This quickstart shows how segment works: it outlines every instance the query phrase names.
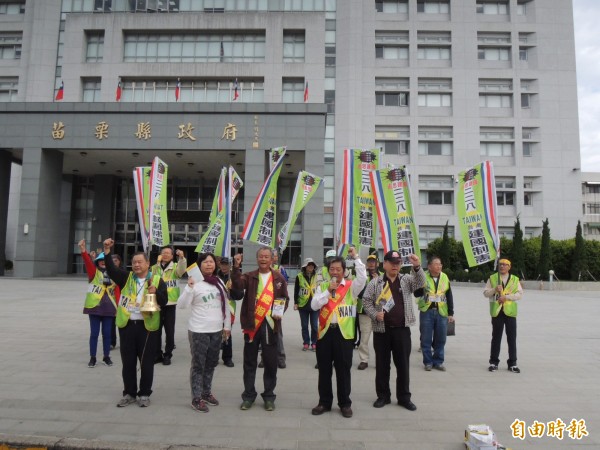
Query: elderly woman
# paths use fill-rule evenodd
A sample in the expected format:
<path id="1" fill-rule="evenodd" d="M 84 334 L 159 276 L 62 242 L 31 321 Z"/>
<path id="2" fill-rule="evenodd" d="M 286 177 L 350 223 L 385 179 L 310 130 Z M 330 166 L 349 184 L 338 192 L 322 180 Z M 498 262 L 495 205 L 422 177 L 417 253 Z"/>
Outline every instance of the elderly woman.
<path id="1" fill-rule="evenodd" d="M 209 412 L 208 405 L 215 406 L 220 404 L 211 392 L 214 370 L 217 365 L 222 341 L 230 336 L 231 325 L 230 312 L 227 305 L 228 299 L 227 291 L 222 281 L 216 276 L 217 266 L 215 256 L 211 253 L 203 253 L 198 256 L 198 264 L 203 279 L 196 280 L 189 276 L 188 282 L 178 301 L 178 308 L 185 308 L 191 305 L 191 314 L 188 324 L 188 334 L 192 359 L 190 371 L 190 379 L 192 398 L 191 408 L 200 412 Z"/>
<path id="2" fill-rule="evenodd" d="M 84 305 L 83 313 L 88 315 L 90 324 L 90 336 L 89 341 L 90 359 L 87 367 L 94 368 L 97 363 L 96 356 L 100 330 L 102 330 L 103 350 L 103 363 L 108 366 L 114 365 L 110 357 L 111 337 L 111 329 L 116 315 L 119 292 L 118 286 L 111 280 L 106 271 L 104 253 L 100 253 L 93 262 L 91 257 L 86 250 L 85 240 L 81 240 L 78 244 L 85 265 L 89 283 Z"/>
<path id="3" fill-rule="evenodd" d="M 299 311 L 301 323 L 301 332 L 303 340 L 303 351 L 309 350 L 309 345 L 312 351 L 316 351 L 317 335 L 318 319 L 319 311 L 312 311 L 311 304 L 312 298 L 317 286 L 317 278 L 316 274 L 317 268 L 316 263 L 310 258 L 306 258 L 302 267 L 301 271 L 298 275 L 294 287 L 294 309 Z M 310 335 L 309 332 L 309 321 L 310 323 Z"/>

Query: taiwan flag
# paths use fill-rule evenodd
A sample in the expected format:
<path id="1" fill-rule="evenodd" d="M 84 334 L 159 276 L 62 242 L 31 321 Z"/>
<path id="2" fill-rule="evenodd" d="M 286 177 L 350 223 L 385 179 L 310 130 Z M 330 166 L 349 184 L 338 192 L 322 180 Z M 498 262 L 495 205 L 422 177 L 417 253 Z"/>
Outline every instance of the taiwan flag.
<path id="1" fill-rule="evenodd" d="M 308 100 L 309 92 L 308 87 L 308 83 L 307 80 L 305 84 L 304 97 L 304 102 L 306 103 Z"/>
<path id="2" fill-rule="evenodd" d="M 175 89 L 175 97 L 176 101 L 179 101 L 180 97 L 180 93 L 181 85 L 180 80 L 178 77 L 177 83 Z"/>
<path id="3" fill-rule="evenodd" d="M 236 101 L 239 97 L 239 89 L 238 80 L 236 77 L 234 84 L 234 90 L 233 97 L 233 101 Z"/>
<path id="4" fill-rule="evenodd" d="M 63 100 L 64 94 L 64 83 L 65 82 L 61 81 L 61 85 L 58 90 L 56 94 L 55 99 L 57 101 Z"/>
<path id="5" fill-rule="evenodd" d="M 116 100 L 118 103 L 121 99 L 122 93 L 122 87 L 121 80 L 119 79 L 116 91 Z"/>

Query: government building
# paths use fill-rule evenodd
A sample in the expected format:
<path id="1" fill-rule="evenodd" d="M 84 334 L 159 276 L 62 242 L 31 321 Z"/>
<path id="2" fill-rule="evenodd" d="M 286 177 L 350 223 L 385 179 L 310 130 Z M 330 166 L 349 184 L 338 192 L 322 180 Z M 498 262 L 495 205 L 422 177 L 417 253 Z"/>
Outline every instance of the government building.
<path id="1" fill-rule="evenodd" d="M 245 183 L 233 206 L 233 250 L 253 250 L 239 239 L 245 219 L 269 170 L 268 149 L 288 146 L 278 186 L 277 228 L 287 220 L 298 171 L 305 169 L 325 181 L 299 218 L 281 262 L 293 272 L 306 256 L 321 262 L 325 251 L 335 246 L 344 148 L 382 148 L 381 165 L 407 165 L 421 247 L 440 236 L 447 220 L 452 234 L 459 238 L 454 202 L 458 173 L 486 159 L 494 162 L 500 234 L 511 238 L 514 221 L 519 216 L 526 237 L 540 235 L 544 218 L 548 218 L 554 239 L 571 238 L 582 212 L 577 96 L 572 1 L 565 0 L 0 0 L 0 258 L 13 261 L 15 276 L 32 277 L 83 272 L 77 242 L 84 237 L 93 250 L 108 237 L 116 239 L 116 249 L 127 261 L 141 246 L 132 175 L 134 167 L 148 166 L 156 155 L 168 164 L 168 213 L 172 243 L 190 256 L 206 228 L 221 166 L 233 166 Z"/>

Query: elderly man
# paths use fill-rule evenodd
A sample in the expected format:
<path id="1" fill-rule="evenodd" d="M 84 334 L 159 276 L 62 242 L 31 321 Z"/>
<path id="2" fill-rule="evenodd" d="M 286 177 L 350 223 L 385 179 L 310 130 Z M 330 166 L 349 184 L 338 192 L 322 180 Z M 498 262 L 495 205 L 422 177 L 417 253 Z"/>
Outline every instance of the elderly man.
<path id="1" fill-rule="evenodd" d="M 498 272 L 489 277 L 483 295 L 489 299 L 492 328 L 492 338 L 488 371 L 493 372 L 498 370 L 500 348 L 504 327 L 506 331 L 509 357 L 507 361 L 509 371 L 516 373 L 521 373 L 517 363 L 517 349 L 516 345 L 517 327 L 517 302 L 521 299 L 523 290 L 518 277 L 510 274 L 511 262 L 507 259 L 500 259 L 498 265 Z"/>
<path id="2" fill-rule="evenodd" d="M 276 386 L 278 362 L 278 330 L 281 325 L 281 317 L 272 317 L 271 312 L 275 299 L 285 299 L 286 307 L 289 300 L 287 289 L 287 284 L 280 272 L 272 269 L 272 250 L 268 247 L 260 247 L 256 254 L 258 269 L 241 275 L 240 270 L 242 254 L 236 254 L 234 258 L 233 269 L 231 273 L 232 289 L 245 290 L 240 312 L 240 320 L 244 336 L 243 374 L 244 388 L 240 409 L 247 410 L 251 408 L 257 396 L 255 384 L 259 346 L 261 346 L 264 365 L 264 372 L 263 376 L 264 388 L 263 396 L 265 410 L 272 412 L 275 408 L 275 397 L 274 390 Z"/>
<path id="3" fill-rule="evenodd" d="M 420 266 L 420 259 L 412 253 L 408 258 L 412 266 L 411 274 L 405 275 L 399 274 L 400 266 L 402 259 L 398 252 L 392 250 L 385 254 L 383 267 L 385 274 L 370 282 L 363 297 L 363 307 L 372 320 L 374 346 L 376 358 L 376 377 L 375 381 L 377 398 L 373 405 L 376 409 L 391 403 L 391 393 L 389 384 L 390 376 L 390 359 L 392 355 L 397 374 L 396 383 L 396 397 L 399 405 L 411 411 L 418 409 L 411 400 L 409 365 L 411 349 L 411 336 L 410 327 L 417 323 L 413 309 L 412 295 L 415 290 L 422 288 L 425 282 L 424 273 Z"/>
<path id="4" fill-rule="evenodd" d="M 152 274 L 160 276 L 167 286 L 168 300 L 166 307 L 162 310 L 160 327 L 158 331 L 159 341 L 155 361 L 157 363 L 161 362 L 165 365 L 171 365 L 172 354 L 175 346 L 174 342 L 176 315 L 176 306 L 180 293 L 178 281 L 185 272 L 187 265 L 186 259 L 182 250 L 174 251 L 173 247 L 169 246 L 163 247 L 155 265 L 150 268 Z M 165 332 L 165 348 L 163 354 L 162 347 L 162 333 L 163 327 Z M 175 264 L 174 259 L 175 254 L 177 257 L 177 264 Z"/>
<path id="5" fill-rule="evenodd" d="M 365 266 L 358 257 L 357 250 L 351 246 L 347 255 L 355 261 L 356 279 L 348 280 L 343 277 L 346 269 L 345 260 L 341 257 L 333 257 L 329 263 L 328 272 L 330 276 L 330 280 L 319 285 L 311 303 L 312 310 L 320 310 L 316 354 L 319 373 L 318 387 L 319 395 L 319 404 L 311 410 L 313 415 L 319 415 L 331 410 L 333 400 L 332 377 L 334 366 L 336 371 L 338 404 L 343 417 L 350 418 L 353 414 L 350 397 L 351 389 L 351 372 L 355 328 L 357 297 L 364 287 L 366 280 L 366 273 Z"/>
<path id="6" fill-rule="evenodd" d="M 159 307 L 164 308 L 168 300 L 167 287 L 159 275 L 154 275 L 149 271 L 150 265 L 148 257 L 144 252 L 138 252 L 133 255 L 131 272 L 116 267 L 109 256 L 115 241 L 109 238 L 104 241 L 104 249 L 106 269 L 109 276 L 121 288 L 121 295 L 116 317 L 116 324 L 119 330 L 121 344 L 120 348 L 122 364 L 122 376 L 124 385 L 123 396 L 116 406 L 124 407 L 136 402 L 136 396 L 139 407 L 146 407 L 150 405 L 154 370 L 154 358 L 158 344 L 158 330 L 160 323 L 160 312 L 143 312 L 141 309 L 147 294 L 155 294 Z M 137 376 L 137 363 L 139 359 L 141 375 L 138 391 Z"/>

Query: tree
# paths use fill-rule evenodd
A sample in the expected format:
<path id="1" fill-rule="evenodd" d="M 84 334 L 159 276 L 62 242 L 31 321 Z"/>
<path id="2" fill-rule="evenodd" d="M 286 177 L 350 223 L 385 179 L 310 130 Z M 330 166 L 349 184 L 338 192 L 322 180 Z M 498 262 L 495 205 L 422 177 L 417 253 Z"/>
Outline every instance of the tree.
<path id="1" fill-rule="evenodd" d="M 513 272 L 525 280 L 524 248 L 523 245 L 523 233 L 520 224 L 520 218 L 518 214 L 514 226 L 514 233 L 512 249 L 512 266 Z"/>
<path id="2" fill-rule="evenodd" d="M 552 264 L 551 259 L 550 234 L 549 221 L 547 217 L 543 224 L 543 228 L 542 232 L 541 245 L 537 270 L 539 276 L 543 279 L 547 276 Z"/>
<path id="3" fill-rule="evenodd" d="M 579 281 L 582 271 L 587 267 L 585 248 L 585 241 L 582 234 L 582 229 L 580 221 L 578 221 L 576 229 L 575 243 L 575 247 L 573 252 L 573 256 L 571 262 L 571 279 L 575 281 Z"/>
<path id="4" fill-rule="evenodd" d="M 448 220 L 445 225 L 443 230 L 442 241 L 439 250 L 439 257 L 441 258 L 442 264 L 448 265 L 450 268 L 451 249 L 451 245 L 448 234 Z"/>

